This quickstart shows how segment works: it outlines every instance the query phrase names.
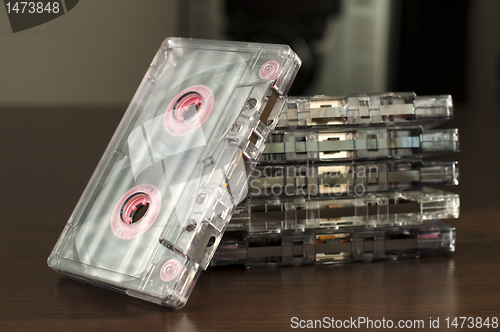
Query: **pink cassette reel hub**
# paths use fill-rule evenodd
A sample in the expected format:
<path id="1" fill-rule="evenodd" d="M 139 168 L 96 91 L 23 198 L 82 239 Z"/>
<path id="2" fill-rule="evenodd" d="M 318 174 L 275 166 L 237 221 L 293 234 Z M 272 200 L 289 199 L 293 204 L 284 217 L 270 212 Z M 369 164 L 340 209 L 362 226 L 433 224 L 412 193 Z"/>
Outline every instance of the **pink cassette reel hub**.
<path id="1" fill-rule="evenodd" d="M 437 233 L 421 234 L 420 234 L 416 237 L 419 239 L 425 240 L 426 239 L 435 239 L 439 237 L 439 233 L 435 232 Z"/>
<path id="2" fill-rule="evenodd" d="M 159 191 L 155 186 L 148 184 L 141 184 L 129 190 L 119 199 L 112 212 L 110 223 L 111 229 L 115 236 L 121 239 L 126 240 L 132 239 L 146 232 L 151 227 L 158 217 L 161 207 L 161 195 Z"/>
<path id="3" fill-rule="evenodd" d="M 181 264 L 176 260 L 172 259 L 164 263 L 160 270 L 160 276 L 161 280 L 165 282 L 169 282 L 175 279 L 180 275 L 182 268 Z"/>
<path id="4" fill-rule="evenodd" d="M 278 77 L 279 73 L 279 67 L 280 67 L 278 62 L 274 60 L 269 60 L 271 61 L 268 61 L 260 68 L 259 73 L 260 78 L 264 80 L 269 81 L 274 79 Z"/>
<path id="5" fill-rule="evenodd" d="M 209 87 L 202 85 L 194 85 L 183 90 L 173 98 L 173 99 L 167 107 L 164 118 L 164 128 L 171 136 L 182 136 L 192 132 L 201 126 L 208 117 L 213 107 L 214 101 L 214 95 Z"/>

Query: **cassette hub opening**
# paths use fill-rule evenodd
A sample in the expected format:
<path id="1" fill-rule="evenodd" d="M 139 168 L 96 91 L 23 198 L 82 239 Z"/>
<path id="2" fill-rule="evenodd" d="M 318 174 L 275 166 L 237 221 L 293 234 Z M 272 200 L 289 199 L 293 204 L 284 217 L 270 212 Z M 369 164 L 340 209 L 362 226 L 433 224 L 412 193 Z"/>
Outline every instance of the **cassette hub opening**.
<path id="1" fill-rule="evenodd" d="M 123 240 L 129 240 L 137 237 L 146 232 L 155 222 L 160 212 L 162 204 L 161 194 L 155 186 L 148 184 L 142 184 L 132 188 L 123 194 L 121 198 L 117 201 L 112 213 L 110 221 L 111 230 L 115 236 Z"/>
<path id="2" fill-rule="evenodd" d="M 193 132 L 199 128 L 205 121 L 211 112 L 214 104 L 214 95 L 209 87 L 202 85 L 193 85 L 179 92 L 171 101 L 167 107 L 164 118 L 164 128 L 171 136 L 183 136 Z"/>
<path id="3" fill-rule="evenodd" d="M 198 114 L 202 105 L 202 97 L 198 92 L 193 91 L 185 94 L 178 99 L 175 103 L 173 109 L 173 116 L 177 121 L 182 122 L 193 120 L 194 116 Z"/>
<path id="4" fill-rule="evenodd" d="M 121 209 L 120 215 L 121 219 L 125 224 L 130 225 L 135 224 L 141 221 L 145 217 L 148 212 L 150 203 L 150 198 L 147 194 L 143 193 L 136 193 L 129 197 L 124 203 Z"/>

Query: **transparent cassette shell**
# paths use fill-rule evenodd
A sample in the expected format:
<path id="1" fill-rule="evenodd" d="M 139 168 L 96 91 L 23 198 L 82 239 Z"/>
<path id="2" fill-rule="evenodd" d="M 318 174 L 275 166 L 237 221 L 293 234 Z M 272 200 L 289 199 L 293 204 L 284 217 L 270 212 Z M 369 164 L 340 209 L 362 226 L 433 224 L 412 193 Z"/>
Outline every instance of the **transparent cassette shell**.
<path id="1" fill-rule="evenodd" d="M 178 309 L 185 304 L 201 271 L 207 267 L 235 207 L 247 194 L 247 179 L 257 162 L 286 102 L 286 94 L 300 66 L 300 60 L 288 46 L 263 44 L 170 38 L 162 44 L 111 141 L 48 260 L 49 266 L 66 275 L 124 292 L 131 296 Z"/>
<path id="2" fill-rule="evenodd" d="M 419 158 L 427 155 L 440 153 L 459 152 L 459 142 L 458 129 L 425 130 L 421 127 L 380 127 L 340 128 L 333 125 L 326 129 L 309 128 L 277 129 L 273 132 L 260 160 L 261 164 L 287 163 L 304 161 L 315 162 L 322 162 L 381 159 Z"/>
<path id="3" fill-rule="evenodd" d="M 326 96 L 292 97 L 288 99 L 287 107 L 279 119 L 278 128 L 303 126 L 312 127 L 325 127 L 333 125 L 363 126 L 384 125 L 421 125 L 428 128 L 453 118 L 453 103 L 450 95 L 427 96 L 418 96 L 414 93 L 408 92 L 399 93 L 368 94 L 337 96 Z"/>
<path id="4" fill-rule="evenodd" d="M 245 231 L 230 231 L 226 232 L 217 251 L 212 259 L 211 266 L 241 265 L 248 267 L 260 267 L 283 266 L 318 264 L 327 264 L 388 259 L 415 258 L 424 255 L 434 255 L 452 252 L 455 250 L 455 228 L 440 220 L 428 220 L 419 225 L 390 226 L 384 225 L 373 227 L 348 227 L 340 229 L 312 230 L 307 230 L 303 232 L 287 231 L 275 234 L 263 233 L 249 233 Z"/>
<path id="5" fill-rule="evenodd" d="M 333 197 L 296 197 L 248 198 L 238 206 L 227 229 L 232 230 L 243 230 L 252 233 L 278 233 L 289 230 L 300 231 L 311 229 L 329 229 L 338 230 L 346 227 L 361 226 L 378 227 L 382 225 L 389 225 L 396 226 L 421 224 L 424 220 L 458 218 L 460 205 L 459 195 L 425 186 L 422 190 L 395 192 L 369 193 L 359 196 L 354 195 Z"/>
<path id="6" fill-rule="evenodd" d="M 411 161 L 382 161 L 347 163 L 328 163 L 314 164 L 309 162 L 298 164 L 278 164 L 262 166 L 258 166 L 249 181 L 250 197 L 299 196 L 313 197 L 320 196 L 362 195 L 366 193 L 399 190 L 413 190 L 422 188 L 429 185 L 457 185 L 459 178 L 458 162 L 423 162 L 419 160 Z"/>

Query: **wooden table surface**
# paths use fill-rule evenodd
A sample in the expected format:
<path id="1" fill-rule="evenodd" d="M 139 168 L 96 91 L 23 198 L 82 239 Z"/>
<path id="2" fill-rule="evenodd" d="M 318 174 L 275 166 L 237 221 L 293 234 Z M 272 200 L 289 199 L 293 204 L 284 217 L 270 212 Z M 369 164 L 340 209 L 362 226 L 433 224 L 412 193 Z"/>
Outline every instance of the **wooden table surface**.
<path id="1" fill-rule="evenodd" d="M 440 318 L 440 328 L 446 330 L 444 319 L 448 317 L 500 317 L 500 217 L 498 185 L 500 109 L 463 106 L 455 109 L 456 118 L 447 127 L 459 127 L 461 132 L 461 154 L 441 156 L 441 160 L 460 160 L 461 186 L 446 189 L 461 194 L 462 212 L 459 219 L 447 221 L 457 228 L 456 252 L 446 256 L 404 260 L 356 263 L 339 265 L 249 269 L 236 268 L 210 269 L 202 274 L 187 304 L 183 309 L 175 311 L 103 289 L 68 279 L 50 269 L 46 264 L 46 260 L 117 125 L 125 107 L 72 107 L 55 109 L 15 108 L 0 110 L 1 183 L 0 278 L 0 330 L 54 330 L 127 329 L 189 331 L 220 330 L 279 330 L 291 328 L 291 318 L 308 319 L 367 317 L 371 319 L 422 319 L 428 328 L 429 318 Z"/>

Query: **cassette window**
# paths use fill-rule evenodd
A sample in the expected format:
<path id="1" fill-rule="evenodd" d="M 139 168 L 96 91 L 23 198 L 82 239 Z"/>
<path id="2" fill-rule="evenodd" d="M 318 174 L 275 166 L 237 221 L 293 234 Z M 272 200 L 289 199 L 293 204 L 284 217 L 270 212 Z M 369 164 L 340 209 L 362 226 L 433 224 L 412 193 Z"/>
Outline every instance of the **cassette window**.
<path id="1" fill-rule="evenodd" d="M 425 127 L 435 126 L 444 121 L 451 119 L 453 115 L 453 105 L 451 96 L 447 95 L 429 96 L 418 96 L 414 93 L 403 92 L 397 93 L 369 94 L 334 96 L 289 97 L 287 110 L 281 115 L 278 128 L 307 126 L 308 127 L 349 126 L 396 125 L 421 125 Z"/>
<path id="2" fill-rule="evenodd" d="M 352 226 L 399 225 L 416 225 L 428 220 L 454 218 L 458 218 L 460 205 L 459 195 L 452 193 L 428 187 L 418 190 L 397 192 L 380 192 L 368 193 L 360 196 L 316 197 L 304 197 L 292 196 L 265 198 L 261 197 L 250 197 L 240 204 L 236 209 L 238 217 L 237 221 L 229 223 L 228 230 L 245 230 L 250 233 L 261 232 L 278 233 L 288 230 L 302 231 L 308 229 L 339 229 Z"/>
<path id="3" fill-rule="evenodd" d="M 302 162 L 325 162 L 358 161 L 380 159 L 391 159 L 418 158 L 434 154 L 453 152 L 458 152 L 459 148 L 458 129 L 426 130 L 421 127 L 357 128 L 342 129 L 334 126 L 322 129 L 316 129 L 311 127 L 287 129 L 275 129 L 266 147 L 260 160 L 260 164 L 272 164 Z"/>
<path id="4" fill-rule="evenodd" d="M 270 234 L 265 232 L 239 233 L 241 237 L 237 243 L 232 241 L 230 246 L 220 247 L 211 262 L 211 266 L 232 265 L 238 264 L 250 267 L 260 267 L 317 264 L 330 264 L 388 259 L 416 258 L 427 255 L 435 255 L 453 252 L 455 248 L 455 228 L 440 220 L 429 220 L 417 225 L 386 225 L 380 224 L 369 227 L 363 226 L 352 226 L 339 229 L 316 230 L 306 229 L 301 233 L 294 231 L 284 231 L 277 234 Z"/>
<path id="5" fill-rule="evenodd" d="M 457 162 L 423 162 L 419 159 L 409 161 L 388 161 L 348 163 L 314 163 L 262 165 L 258 167 L 249 181 L 251 197 L 300 196 L 308 197 L 317 196 L 339 196 L 343 195 L 354 196 L 359 196 L 366 193 L 399 190 L 413 190 L 420 189 L 427 185 L 458 185 L 459 174 Z"/>

